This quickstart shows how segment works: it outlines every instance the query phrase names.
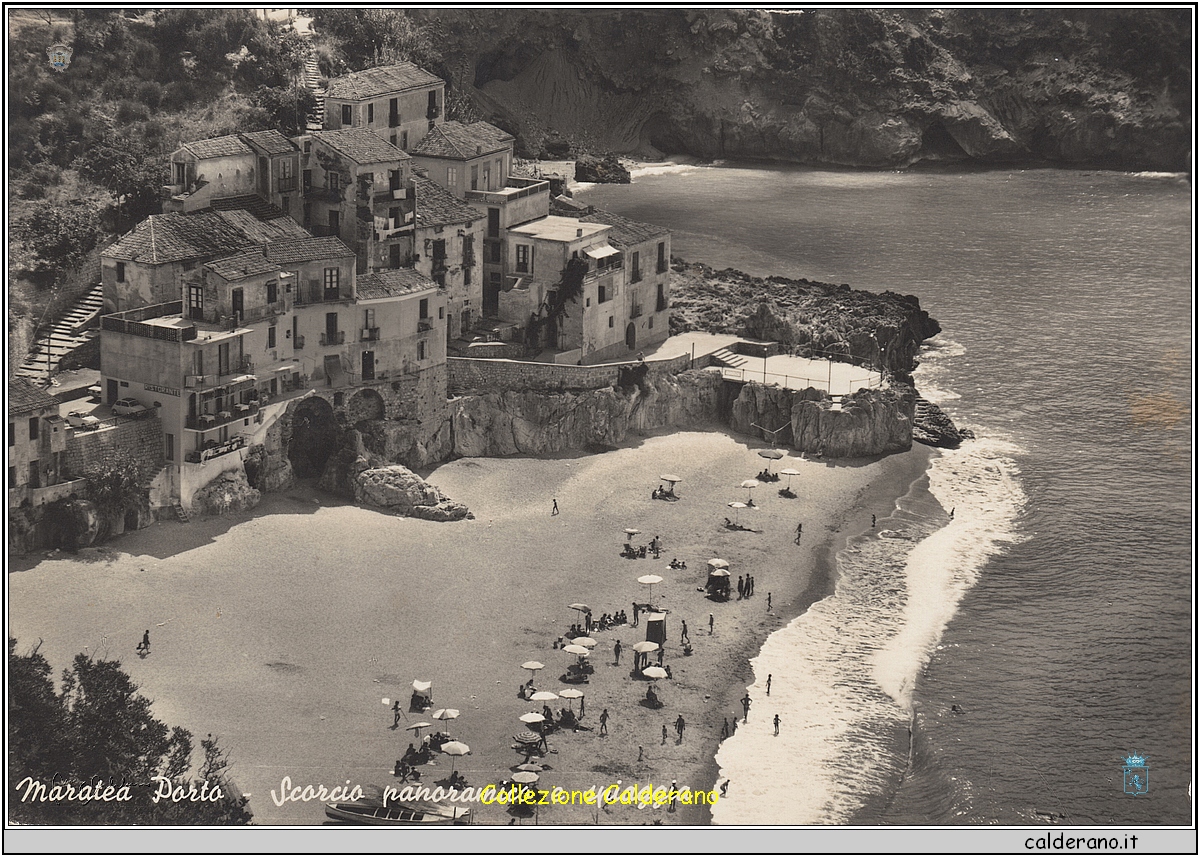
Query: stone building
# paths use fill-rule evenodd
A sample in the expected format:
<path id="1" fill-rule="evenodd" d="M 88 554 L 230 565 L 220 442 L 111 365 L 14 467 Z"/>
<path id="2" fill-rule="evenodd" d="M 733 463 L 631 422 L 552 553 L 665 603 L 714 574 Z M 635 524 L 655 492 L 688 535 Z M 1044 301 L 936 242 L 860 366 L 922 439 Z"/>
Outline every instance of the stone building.
<path id="1" fill-rule="evenodd" d="M 365 129 L 394 146 L 406 151 L 432 129 L 444 122 L 444 81 L 411 63 L 403 62 L 342 75 L 329 80 L 325 97 L 324 129 L 331 130 L 351 128 Z"/>
<path id="2" fill-rule="evenodd" d="M 460 198 L 464 198 L 467 191 L 493 191 L 503 188 L 511 171 L 515 138 L 497 127 L 482 121 L 466 124 L 455 121 L 449 121 L 434 128 L 409 151 L 416 166 L 426 171 L 428 177 Z"/>
<path id="3" fill-rule="evenodd" d="M 186 143 L 170 155 L 170 184 L 163 188 L 163 212 L 193 213 L 211 207 L 215 199 L 254 196 L 295 219 L 299 217 L 299 148 L 276 129 L 230 135 Z"/>
<path id="4" fill-rule="evenodd" d="M 70 432 L 65 421 L 59 415 L 59 401 L 22 377 L 12 377 L 8 385 L 8 505 L 11 510 L 26 501 L 35 506 L 47 501 L 46 490 L 62 482 L 64 477 L 63 458 Z"/>
<path id="5" fill-rule="evenodd" d="M 447 344 L 452 339 L 468 337 L 474 323 L 483 315 L 483 280 L 479 265 L 479 254 L 484 234 L 484 215 L 429 179 L 418 177 L 415 181 L 417 199 L 415 268 L 445 291 L 446 315 L 443 327 Z"/>

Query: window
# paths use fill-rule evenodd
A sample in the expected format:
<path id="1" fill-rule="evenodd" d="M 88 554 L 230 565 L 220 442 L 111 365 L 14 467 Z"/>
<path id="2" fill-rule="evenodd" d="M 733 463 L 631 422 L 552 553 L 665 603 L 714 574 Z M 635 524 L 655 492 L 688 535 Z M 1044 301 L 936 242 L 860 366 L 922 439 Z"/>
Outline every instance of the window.
<path id="1" fill-rule="evenodd" d="M 125 262 L 117 262 L 116 267 L 116 276 L 117 282 L 125 282 Z"/>
<path id="2" fill-rule="evenodd" d="M 303 206 L 302 221 L 302 225 L 307 228 L 311 225 L 312 215 L 312 204 L 309 202 L 305 202 Z"/>
<path id="3" fill-rule="evenodd" d="M 164 433 L 164 456 L 167 461 L 174 461 L 174 435 L 171 433 Z"/>
<path id="4" fill-rule="evenodd" d="M 429 302 L 427 298 L 420 300 L 419 311 L 419 317 L 426 320 L 429 316 Z"/>
<path id="5" fill-rule="evenodd" d="M 614 327 L 614 318 L 613 316 L 609 316 L 608 321 L 608 326 L 610 329 Z"/>
<path id="6" fill-rule="evenodd" d="M 408 130 L 402 130 L 401 135 L 401 141 L 400 148 L 407 151 L 408 145 Z"/>
<path id="7" fill-rule="evenodd" d="M 665 247 L 665 242 L 660 242 L 657 246 L 657 273 L 665 273 L 667 269 L 667 263 Z"/>
<path id="8" fill-rule="evenodd" d="M 400 221 L 401 215 L 401 209 L 398 207 L 394 207 L 389 210 L 389 218 L 392 223 L 392 228 L 398 228 L 402 225 Z"/>
<path id="9" fill-rule="evenodd" d="M 395 170 L 389 170 L 389 188 L 394 191 L 401 189 L 402 183 L 402 170 L 397 169 Z"/>
<path id="10" fill-rule="evenodd" d="M 268 327 L 268 336 L 267 349 L 273 349 L 277 347 L 277 327 L 273 325 Z"/>
<path id="11" fill-rule="evenodd" d="M 488 218 L 487 229 L 487 237 L 492 238 L 498 238 L 500 229 L 500 210 L 497 208 L 489 208 L 487 214 Z M 497 257 L 496 261 L 499 261 L 497 250 Z"/>
<path id="12" fill-rule="evenodd" d="M 400 125 L 400 119 L 398 107 L 398 98 L 391 98 L 389 102 L 389 127 L 396 127 Z"/>
<path id="13" fill-rule="evenodd" d="M 374 120 L 374 107 L 373 103 L 367 103 L 367 124 L 373 124 Z"/>
<path id="14" fill-rule="evenodd" d="M 326 175 L 327 185 L 328 189 L 335 192 L 340 192 L 341 186 L 341 175 L 337 172 L 328 172 Z"/>
<path id="15" fill-rule="evenodd" d="M 425 341 L 419 341 L 418 344 L 418 359 L 423 361 L 426 357 L 426 345 Z"/>
<path id="16" fill-rule="evenodd" d="M 478 165 L 472 165 L 470 169 L 470 189 L 477 190 L 479 181 L 479 169 Z"/>
<path id="17" fill-rule="evenodd" d="M 341 105 L 341 124 L 344 126 L 348 126 L 352 124 L 352 109 L 351 105 Z"/>
<path id="18" fill-rule="evenodd" d="M 244 292 L 242 288 L 237 288 L 232 290 L 231 295 L 231 303 L 232 311 L 236 319 L 240 320 L 244 315 Z"/>
<path id="19" fill-rule="evenodd" d="M 515 268 L 518 273 L 530 273 L 531 268 L 530 263 L 530 246 L 518 244 L 515 248 L 516 250 L 516 264 Z"/>
<path id="20" fill-rule="evenodd" d="M 38 440 L 39 434 L 39 418 L 35 417 L 29 419 L 29 438 L 32 442 Z"/>
<path id="21" fill-rule="evenodd" d="M 392 243 L 389 247 L 389 267 L 393 269 L 401 267 L 401 245 L 397 243 Z"/>
<path id="22" fill-rule="evenodd" d="M 598 285 L 598 303 L 604 303 L 609 299 L 607 293 L 607 289 L 605 285 Z"/>
<path id="23" fill-rule="evenodd" d="M 312 169 L 305 169 L 303 172 L 303 189 L 306 193 L 311 190 L 312 184 Z"/>
<path id="24" fill-rule="evenodd" d="M 197 320 L 203 320 L 203 291 L 202 286 L 196 285 L 189 285 L 188 290 L 188 315 L 190 319 Z"/>
<path id="25" fill-rule="evenodd" d="M 230 373 L 230 347 L 228 343 L 223 343 L 218 346 L 218 373 L 221 375 L 226 375 Z"/>
<path id="26" fill-rule="evenodd" d="M 465 287 L 471 285 L 471 267 L 467 266 L 463 268 L 463 283 Z"/>
<path id="27" fill-rule="evenodd" d="M 329 234 L 336 237 L 340 234 L 340 212 L 335 210 L 327 212 L 327 221 Z"/>
<path id="28" fill-rule="evenodd" d="M 483 170 L 483 189 L 489 191 L 493 190 L 491 182 L 491 169 L 485 166 Z"/>
<path id="29" fill-rule="evenodd" d="M 445 318 L 445 306 L 439 306 L 439 321 Z"/>
<path id="30" fill-rule="evenodd" d="M 447 175 L 446 181 L 447 187 L 452 189 L 456 186 L 457 178 L 457 169 L 454 167 L 447 167 L 446 173 Z"/>
<path id="31" fill-rule="evenodd" d="M 640 253 L 636 251 L 631 254 L 631 282 L 639 282 L 642 278 L 640 270 Z"/>
<path id="32" fill-rule="evenodd" d="M 324 269 L 324 288 L 326 300 L 337 300 L 340 294 L 340 269 L 335 267 Z"/>
<path id="33" fill-rule="evenodd" d="M 29 475 L 28 484 L 30 488 L 41 488 L 40 471 L 40 462 L 36 460 L 30 462 L 29 467 Z"/>
<path id="34" fill-rule="evenodd" d="M 502 255 L 500 242 L 496 241 L 488 244 L 487 247 L 488 257 L 487 261 L 491 263 L 498 264 L 501 262 Z"/>
<path id="35" fill-rule="evenodd" d="M 654 326 L 654 318 L 651 314 L 648 319 L 648 327 L 652 329 Z"/>
<path id="36" fill-rule="evenodd" d="M 503 160 L 502 157 L 496 159 L 496 167 L 495 172 L 498 186 L 503 186 L 504 181 Z"/>
<path id="37" fill-rule="evenodd" d="M 290 197 L 285 195 L 281 197 L 281 201 L 280 206 L 281 210 L 286 214 L 290 216 Z"/>
<path id="38" fill-rule="evenodd" d="M 275 303 L 278 299 L 278 281 L 272 280 L 267 282 L 266 287 L 266 299 L 267 303 Z"/>
<path id="39" fill-rule="evenodd" d="M 375 309 L 364 309 L 364 328 L 375 328 Z"/>

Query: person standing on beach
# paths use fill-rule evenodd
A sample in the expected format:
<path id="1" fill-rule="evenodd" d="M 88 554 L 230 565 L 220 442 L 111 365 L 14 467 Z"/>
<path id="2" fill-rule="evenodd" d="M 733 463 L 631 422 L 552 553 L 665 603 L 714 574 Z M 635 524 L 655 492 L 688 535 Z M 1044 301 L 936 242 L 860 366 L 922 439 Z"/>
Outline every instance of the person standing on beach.
<path id="1" fill-rule="evenodd" d="M 738 600 L 742 600 L 744 596 L 745 590 L 745 584 L 742 576 L 739 575 L 737 586 Z"/>
<path id="2" fill-rule="evenodd" d="M 392 710 L 394 717 L 392 728 L 394 729 L 398 727 L 402 712 L 399 699 L 396 699 L 393 703 Z"/>
<path id="3" fill-rule="evenodd" d="M 748 715 L 751 705 L 751 699 L 748 693 L 741 699 L 744 715 L 743 723 L 748 721 Z"/>
<path id="4" fill-rule="evenodd" d="M 952 507 L 951 512 L 950 510 L 949 516 L 950 520 L 953 520 L 955 516 L 955 508 L 957 507 Z"/>
<path id="5" fill-rule="evenodd" d="M 665 745 L 667 740 L 668 730 L 667 725 L 664 723 L 662 726 L 662 739 L 661 741 L 662 745 Z"/>
<path id="6" fill-rule="evenodd" d="M 796 531 L 795 540 L 795 544 L 799 545 L 802 534 L 803 523 L 798 523 Z"/>
<path id="7" fill-rule="evenodd" d="M 872 525 L 871 523 L 872 528 L 876 528 L 876 515 L 873 514 L 872 517 Z"/>
<path id="8" fill-rule="evenodd" d="M 767 602 L 768 606 L 768 610 L 771 610 L 772 606 L 772 593 L 768 591 L 768 600 Z"/>
<path id="9" fill-rule="evenodd" d="M 769 674 L 766 683 L 766 695 L 770 696 L 771 687 L 772 681 L 772 676 L 773 675 Z"/>
<path id="10" fill-rule="evenodd" d="M 720 788 L 720 794 L 722 798 L 726 796 L 726 793 L 731 781 L 727 778 L 722 784 Z"/>
<path id="11" fill-rule="evenodd" d="M 730 725 L 730 736 L 732 737 L 736 732 L 738 722 L 735 714 L 732 719 Z"/>
<path id="12" fill-rule="evenodd" d="M 728 718 L 723 718 L 723 723 L 721 731 L 721 739 L 723 740 L 729 737 L 729 725 Z"/>
<path id="13" fill-rule="evenodd" d="M 600 726 L 599 735 L 608 735 L 608 720 L 609 716 L 606 707 L 602 712 L 599 718 L 599 722 Z"/>
<path id="14" fill-rule="evenodd" d="M 556 498 L 552 498 L 552 509 L 551 516 L 555 516 L 560 513 Z"/>
<path id="15" fill-rule="evenodd" d="M 774 735 L 777 736 L 779 735 L 780 722 L 780 718 L 778 712 L 774 717 Z"/>
<path id="16" fill-rule="evenodd" d="M 681 641 L 680 645 L 690 642 L 690 638 L 688 632 L 688 628 L 686 620 L 682 620 L 681 633 Z"/>
<path id="17" fill-rule="evenodd" d="M 712 636 L 714 631 L 714 616 L 710 611 L 709 618 L 709 623 L 708 621 L 709 626 L 710 636 Z"/>
<path id="18" fill-rule="evenodd" d="M 643 746 L 639 745 L 639 753 L 637 761 L 642 762 L 644 758 L 644 750 Z"/>
<path id="19" fill-rule="evenodd" d="M 678 737 L 677 744 L 682 743 L 685 726 L 685 721 L 681 713 L 675 722 L 675 727 Z"/>
<path id="20" fill-rule="evenodd" d="M 622 645 L 620 640 L 618 639 L 615 644 L 613 649 L 614 653 L 614 664 L 619 666 L 622 649 Z"/>
<path id="21" fill-rule="evenodd" d="M 633 617 L 633 621 L 632 623 L 635 628 L 638 624 L 638 620 L 639 610 L 637 601 L 632 603 Z"/>
<path id="22" fill-rule="evenodd" d="M 752 575 L 747 575 L 746 582 L 745 593 L 745 597 L 748 598 L 753 594 L 753 581 L 754 579 Z"/>
<path id="23" fill-rule="evenodd" d="M 581 709 L 580 707 L 579 719 L 582 719 L 585 715 L 586 697 L 581 697 L 580 700 Z"/>

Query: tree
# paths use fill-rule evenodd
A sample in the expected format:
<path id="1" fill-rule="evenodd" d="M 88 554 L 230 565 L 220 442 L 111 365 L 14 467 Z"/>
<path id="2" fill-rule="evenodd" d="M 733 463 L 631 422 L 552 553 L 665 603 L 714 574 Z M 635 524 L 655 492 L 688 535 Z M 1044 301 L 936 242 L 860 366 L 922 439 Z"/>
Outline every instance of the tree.
<path id="1" fill-rule="evenodd" d="M 109 131 L 100 139 L 92 143 L 76 162 L 81 175 L 108 190 L 115 198 L 122 213 L 127 219 L 136 220 L 159 210 L 159 195 L 166 176 L 164 158 L 148 151 L 144 143 L 124 136 L 114 131 Z"/>
<path id="2" fill-rule="evenodd" d="M 70 269 L 80 264 L 96 246 L 99 238 L 99 221 L 95 207 L 82 201 L 67 206 L 45 206 L 37 209 L 15 225 L 14 232 L 34 258 L 31 270 L 34 280 L 44 287 L 52 286 Z"/>
<path id="3" fill-rule="evenodd" d="M 150 475 L 137 460 L 127 454 L 118 453 L 108 457 L 101 463 L 84 472 L 87 488 L 87 495 L 104 518 L 118 518 L 123 516 L 127 510 L 141 502 L 144 495 L 143 484 Z"/>
<path id="4" fill-rule="evenodd" d="M 21 799 L 10 802 L 12 820 L 27 824 L 82 824 L 229 825 L 249 823 L 248 801 L 227 778 L 228 762 L 212 734 L 202 741 L 203 759 L 196 777 L 191 776 L 192 735 L 181 727 L 169 727 L 151 715 L 150 703 L 116 661 L 79 654 L 62 676 L 62 693 L 55 693 L 48 662 L 35 650 L 18 655 L 16 639 L 9 637 L 9 776 Z M 108 800 L 39 799 L 40 790 L 93 787 L 124 789 Z M 208 795 L 216 799 L 204 801 L 152 799 L 166 787 Z"/>
<path id="5" fill-rule="evenodd" d="M 303 86 L 269 87 L 264 86 L 255 91 L 253 98 L 255 105 L 266 114 L 264 120 L 269 128 L 277 129 L 287 137 L 294 137 L 305 133 L 307 128 L 307 117 L 316 105 L 316 98 L 310 90 Z"/>

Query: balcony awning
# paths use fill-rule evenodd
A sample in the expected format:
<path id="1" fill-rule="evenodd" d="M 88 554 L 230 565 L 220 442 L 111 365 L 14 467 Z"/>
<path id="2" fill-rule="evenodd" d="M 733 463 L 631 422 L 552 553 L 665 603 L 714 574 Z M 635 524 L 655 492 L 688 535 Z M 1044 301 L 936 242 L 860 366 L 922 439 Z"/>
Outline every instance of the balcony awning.
<path id="1" fill-rule="evenodd" d="M 272 371 L 276 373 L 287 372 L 292 372 L 299 371 L 301 367 L 299 363 L 292 363 L 276 367 Z"/>
<path id="2" fill-rule="evenodd" d="M 610 245 L 605 244 L 586 249 L 585 254 L 591 258 L 597 260 L 608 258 L 616 255 L 620 255 L 620 251 L 616 250 Z"/>

